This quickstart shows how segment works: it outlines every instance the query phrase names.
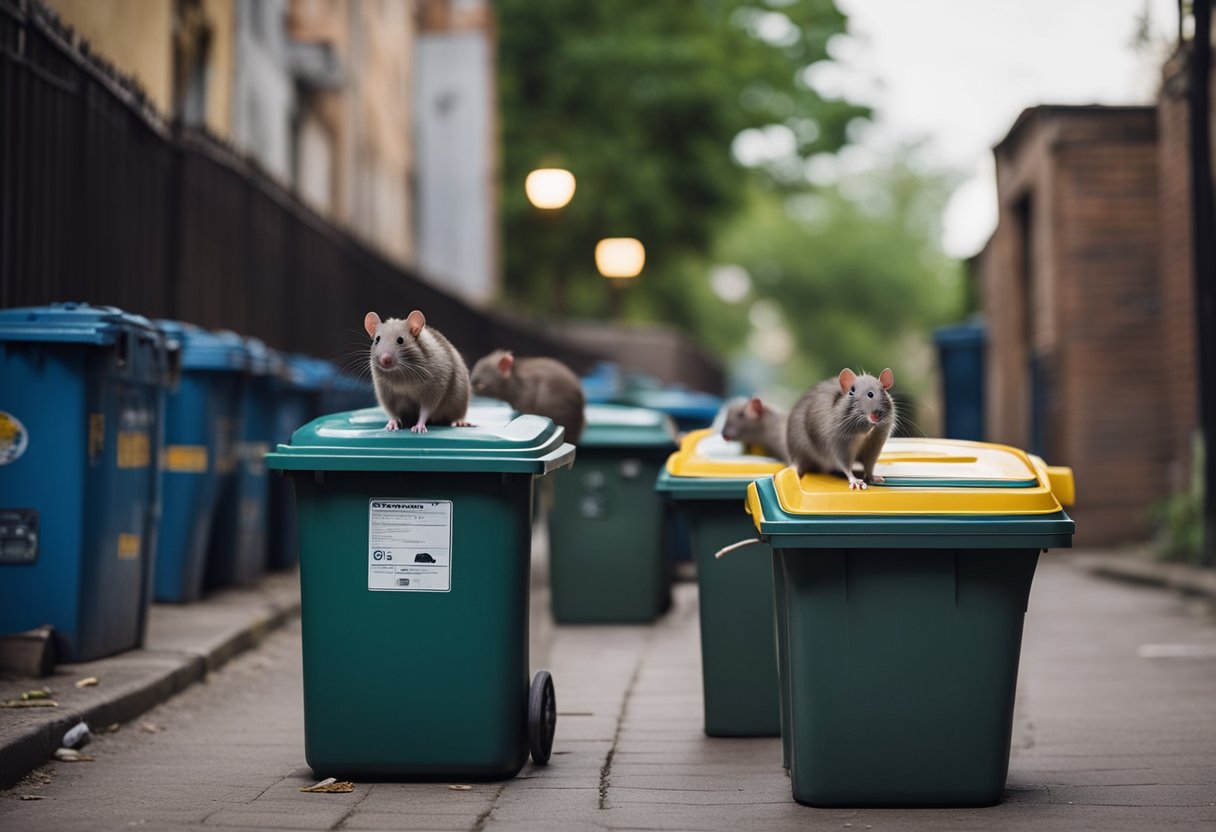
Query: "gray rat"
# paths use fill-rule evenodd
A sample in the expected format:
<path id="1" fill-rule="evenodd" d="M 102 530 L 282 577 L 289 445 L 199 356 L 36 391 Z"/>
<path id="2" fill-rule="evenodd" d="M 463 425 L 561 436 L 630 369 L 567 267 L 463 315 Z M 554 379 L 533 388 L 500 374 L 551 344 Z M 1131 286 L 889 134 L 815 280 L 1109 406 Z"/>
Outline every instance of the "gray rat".
<path id="1" fill-rule="evenodd" d="M 578 377 L 567 367 L 555 359 L 543 357 L 523 358 L 516 359 L 510 351 L 497 350 L 475 362 L 471 374 L 473 390 L 478 394 L 507 401 L 512 407 L 521 412 L 546 416 L 565 429 L 565 440 L 576 444 L 585 426 L 585 397 Z"/>
<path id="2" fill-rule="evenodd" d="M 745 444 L 758 446 L 768 455 L 788 462 L 787 427 L 788 418 L 785 413 L 764 404 L 759 397 L 731 401 L 726 408 L 722 437 L 729 441 L 739 441 Z"/>
<path id="3" fill-rule="evenodd" d="M 411 432 L 426 433 L 426 422 L 464 426 L 470 395 L 468 370 L 463 359 L 450 342 L 437 330 L 427 327 L 425 317 L 416 309 L 404 319 L 391 318 L 382 321 L 376 312 L 368 312 L 363 323 L 371 340 L 370 363 L 377 400 L 390 419 L 384 429 L 391 431 L 400 429 L 413 420 Z"/>
<path id="4" fill-rule="evenodd" d="M 791 461 L 799 476 L 810 471 L 844 473 L 852 489 L 865 489 L 868 483 L 881 483 L 883 478 L 873 474 L 875 463 L 896 422 L 896 405 L 888 392 L 895 379 L 890 369 L 884 369 L 877 378 L 867 374 L 856 375 L 846 367 L 838 376 L 815 385 L 797 402 L 790 414 L 787 438 Z M 852 470 L 856 463 L 863 467 L 863 476 L 859 479 Z"/>

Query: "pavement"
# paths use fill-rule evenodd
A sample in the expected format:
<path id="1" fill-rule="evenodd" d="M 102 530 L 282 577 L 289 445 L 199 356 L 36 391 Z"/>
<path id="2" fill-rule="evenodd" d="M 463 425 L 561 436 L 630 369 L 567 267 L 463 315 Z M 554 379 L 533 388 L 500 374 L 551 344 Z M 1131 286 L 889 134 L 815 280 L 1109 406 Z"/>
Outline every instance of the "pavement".
<path id="1" fill-rule="evenodd" d="M 214 829 L 480 830 L 881 830 L 1062 829 L 1075 830 L 1216 829 L 1216 621 L 1210 599 L 1094 575 L 1087 556 L 1044 555 L 1032 591 L 1024 636 L 1008 785 L 1002 803 L 985 809 L 814 809 L 793 802 L 778 739 L 714 739 L 703 736 L 695 584 L 678 584 L 672 611 L 653 626 L 558 626 L 549 617 L 542 545 L 532 589 L 531 666 L 553 671 L 559 704 L 558 732 L 550 766 L 527 765 L 517 778 L 501 783 L 357 783 L 351 794 L 305 794 L 298 789 L 316 781 L 304 761 L 299 622 L 288 613 L 278 616 L 282 626 L 184 691 L 96 739 L 85 749 L 95 761 L 44 764 L 0 796 L 0 830 Z M 101 672 L 111 659 L 58 674 L 53 689 L 88 671 L 104 679 L 93 695 L 108 687 Z M 150 632 L 148 656 L 187 656 L 190 648 L 163 649 Z M 0 759 L 8 755 L 9 712 L 0 710 Z M 176 610 L 192 616 L 211 602 Z"/>

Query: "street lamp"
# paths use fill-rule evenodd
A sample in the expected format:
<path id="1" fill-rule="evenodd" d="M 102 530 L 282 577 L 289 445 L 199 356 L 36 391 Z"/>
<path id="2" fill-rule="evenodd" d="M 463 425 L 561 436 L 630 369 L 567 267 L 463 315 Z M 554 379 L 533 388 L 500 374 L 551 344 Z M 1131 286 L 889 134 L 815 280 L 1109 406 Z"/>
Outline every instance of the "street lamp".
<path id="1" fill-rule="evenodd" d="M 637 238 L 623 237 L 602 239 L 596 244 L 595 255 L 596 265 L 601 275 L 607 278 L 624 279 L 637 277 L 642 270 L 645 260 L 645 248 Z"/>
<path id="2" fill-rule="evenodd" d="M 575 178 L 570 171 L 558 168 L 535 169 L 527 175 L 525 182 L 525 192 L 530 203 L 536 208 L 548 210 L 560 209 L 569 203 L 574 194 L 576 186 Z"/>

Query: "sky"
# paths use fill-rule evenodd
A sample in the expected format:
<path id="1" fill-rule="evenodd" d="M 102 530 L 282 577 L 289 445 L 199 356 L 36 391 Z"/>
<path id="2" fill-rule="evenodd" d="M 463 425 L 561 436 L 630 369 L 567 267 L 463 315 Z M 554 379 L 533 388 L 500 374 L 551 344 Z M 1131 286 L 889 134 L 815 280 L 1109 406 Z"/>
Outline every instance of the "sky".
<path id="1" fill-rule="evenodd" d="M 926 140 L 925 153 L 930 161 L 958 171 L 964 178 L 947 207 L 943 221 L 943 248 L 954 257 L 969 257 L 983 247 L 996 223 L 996 193 L 991 148 L 1004 136 L 1022 109 L 1039 104 L 1145 104 L 1154 99 L 1161 63 L 1177 28 L 1176 0 L 837 0 L 838 7 L 849 16 L 849 36 L 834 39 L 828 46 L 835 66 L 822 65 L 811 81 L 817 89 L 871 105 L 877 111 L 874 123 L 862 133 L 850 166 L 858 166 L 900 142 Z M 1153 51 L 1137 53 L 1131 46 L 1137 19 L 1147 6 L 1158 43 Z"/>

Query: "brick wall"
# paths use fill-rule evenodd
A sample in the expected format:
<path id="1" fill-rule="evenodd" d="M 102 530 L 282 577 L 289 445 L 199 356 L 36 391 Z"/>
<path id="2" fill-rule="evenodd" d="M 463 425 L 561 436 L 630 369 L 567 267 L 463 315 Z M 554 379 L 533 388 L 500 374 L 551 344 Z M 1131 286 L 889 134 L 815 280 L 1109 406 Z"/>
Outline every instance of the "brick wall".
<path id="1" fill-rule="evenodd" d="M 988 434 L 992 439 L 1039 451 L 1051 462 L 1073 466 L 1080 499 L 1073 512 L 1078 522 L 1078 543 L 1107 543 L 1145 536 L 1149 530 L 1148 507 L 1164 490 L 1169 431 L 1161 429 L 1161 391 L 1156 369 L 1163 347 L 1159 262 L 1157 121 L 1153 108 L 1041 107 L 1025 111 L 996 151 L 1000 225 L 978 263 L 989 335 Z"/>

